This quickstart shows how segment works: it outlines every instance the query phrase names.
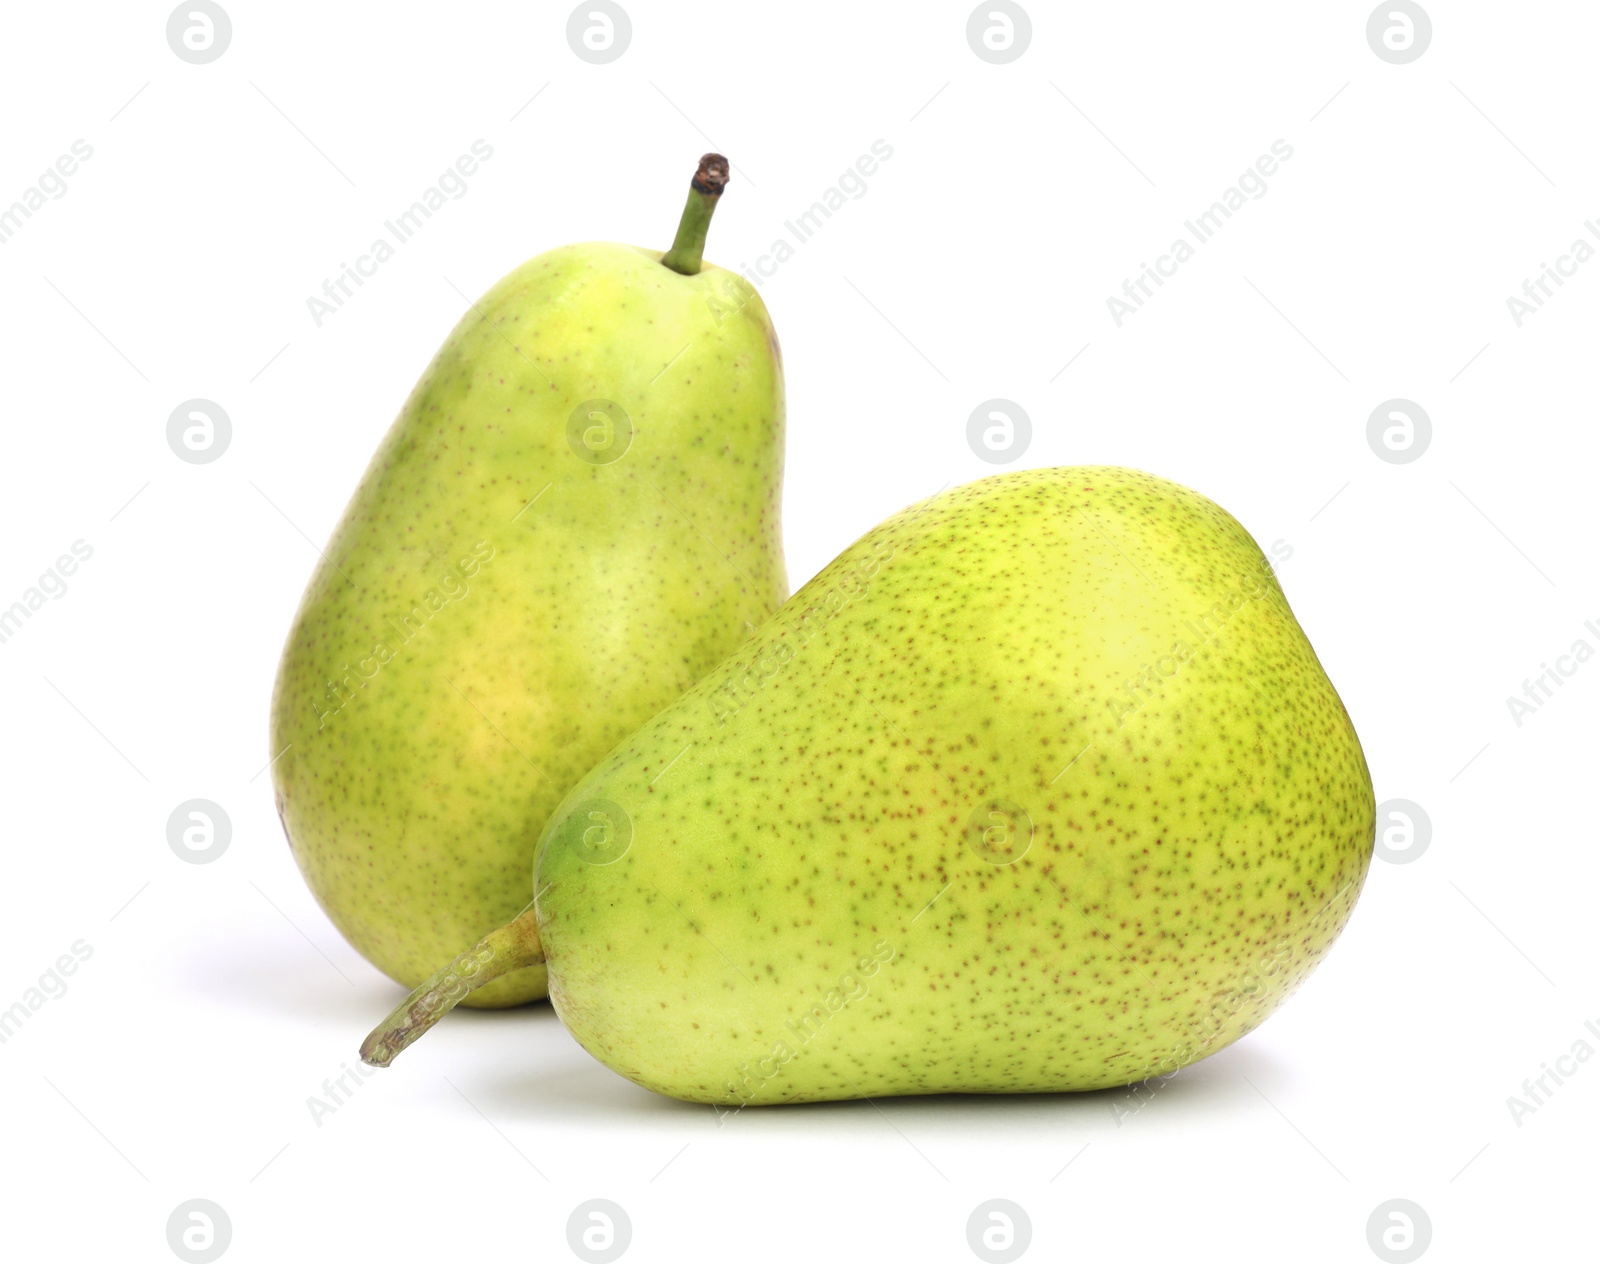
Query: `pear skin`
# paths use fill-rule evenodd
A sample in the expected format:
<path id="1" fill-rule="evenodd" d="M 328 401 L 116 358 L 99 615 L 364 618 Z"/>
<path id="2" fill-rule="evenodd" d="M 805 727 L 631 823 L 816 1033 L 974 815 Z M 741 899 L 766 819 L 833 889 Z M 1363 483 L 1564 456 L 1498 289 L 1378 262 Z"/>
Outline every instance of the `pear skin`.
<path id="1" fill-rule="evenodd" d="M 280 815 L 302 873 L 331 920 L 358 951 L 395 980 L 414 987 L 445 958 L 526 907 L 536 842 L 551 810 L 600 757 L 732 652 L 786 597 L 779 522 L 785 396 L 777 340 L 762 300 L 743 278 L 693 258 L 689 276 L 664 265 L 662 251 L 593 242 L 554 250 L 525 262 L 471 306 L 422 376 L 372 460 L 308 587 L 283 652 L 271 713 L 272 776 Z M 467 1004 L 504 1007 L 545 995 L 545 967 L 532 963 L 473 993 Z M 704 238 L 704 165 L 689 199 Z"/>
<path id="2" fill-rule="evenodd" d="M 729 1106 L 901 1094 L 1088 1090 L 1135 1083 L 1211 1055 L 1257 1026 L 1306 978 L 1347 922 L 1368 868 L 1374 839 L 1374 795 L 1357 734 L 1260 549 L 1234 518 L 1194 491 L 1134 470 L 1077 467 L 1002 474 L 931 498 L 871 531 L 810 582 L 734 656 L 611 753 L 559 808 L 540 846 L 535 915 L 554 1006 L 575 1037 L 600 1061 L 660 1094 Z"/>

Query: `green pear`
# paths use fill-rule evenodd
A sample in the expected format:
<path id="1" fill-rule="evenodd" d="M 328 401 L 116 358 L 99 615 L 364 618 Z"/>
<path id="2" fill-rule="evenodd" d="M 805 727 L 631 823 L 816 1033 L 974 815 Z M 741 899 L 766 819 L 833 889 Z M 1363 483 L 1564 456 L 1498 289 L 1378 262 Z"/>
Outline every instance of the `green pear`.
<path id="1" fill-rule="evenodd" d="M 1148 1080 L 1218 1051 L 1258 1025 L 1307 977 L 1349 918 L 1370 861 L 1376 816 L 1369 774 L 1352 724 L 1259 548 L 1235 519 L 1196 492 L 1149 475 L 1113 467 L 1009 472 L 933 497 L 870 531 L 809 583 L 738 652 L 608 755 L 566 798 L 541 839 L 533 909 L 449 965 L 368 1038 L 362 1057 L 383 1065 L 473 985 L 533 958 L 547 962 L 553 1005 L 591 1054 L 637 1083 L 675 1098 L 731 1106 L 919 1093 L 1090 1090 Z"/>
<path id="2" fill-rule="evenodd" d="M 762 300 L 741 276 L 700 262 L 706 228 L 728 172 L 725 158 L 708 154 L 696 176 L 672 252 L 595 242 L 556 249 L 521 264 L 470 308 L 429 365 L 375 454 L 304 595 L 282 658 L 271 711 L 272 772 L 279 811 L 300 869 L 324 909 L 352 946 L 392 978 L 412 987 L 449 955 L 526 907 L 536 842 L 551 810 L 600 757 L 727 656 L 788 595 L 778 527 L 785 399 L 778 343 Z M 545 967 L 534 962 L 475 994 L 470 1003 L 500 1007 L 545 996 Z"/>

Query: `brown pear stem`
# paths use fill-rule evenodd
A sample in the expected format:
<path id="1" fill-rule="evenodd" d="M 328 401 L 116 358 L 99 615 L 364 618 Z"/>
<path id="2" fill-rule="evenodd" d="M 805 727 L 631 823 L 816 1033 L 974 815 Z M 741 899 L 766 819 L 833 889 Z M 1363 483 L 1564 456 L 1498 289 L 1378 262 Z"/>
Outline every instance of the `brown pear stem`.
<path id="1" fill-rule="evenodd" d="M 456 1006 L 469 992 L 511 971 L 542 963 L 545 959 L 539 936 L 534 906 L 530 904 L 515 920 L 483 937 L 473 948 L 457 957 L 416 989 L 366 1038 L 359 1051 L 363 1063 L 383 1068 Z"/>

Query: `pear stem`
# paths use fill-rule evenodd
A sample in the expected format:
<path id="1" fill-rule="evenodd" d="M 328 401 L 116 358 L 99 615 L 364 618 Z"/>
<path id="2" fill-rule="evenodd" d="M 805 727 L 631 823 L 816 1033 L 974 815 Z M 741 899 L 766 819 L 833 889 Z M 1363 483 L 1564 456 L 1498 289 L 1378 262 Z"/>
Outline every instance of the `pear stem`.
<path id="1" fill-rule="evenodd" d="M 721 154 L 709 153 L 702 156 L 699 167 L 694 177 L 673 245 L 660 262 L 681 275 L 692 276 L 700 273 L 707 232 L 718 201 L 729 178 L 729 163 Z"/>
<path id="2" fill-rule="evenodd" d="M 383 1068 L 456 1006 L 468 993 L 502 975 L 545 961 L 532 903 L 515 920 L 483 937 L 474 947 L 453 960 L 416 989 L 366 1038 L 359 1051 L 363 1063 Z"/>

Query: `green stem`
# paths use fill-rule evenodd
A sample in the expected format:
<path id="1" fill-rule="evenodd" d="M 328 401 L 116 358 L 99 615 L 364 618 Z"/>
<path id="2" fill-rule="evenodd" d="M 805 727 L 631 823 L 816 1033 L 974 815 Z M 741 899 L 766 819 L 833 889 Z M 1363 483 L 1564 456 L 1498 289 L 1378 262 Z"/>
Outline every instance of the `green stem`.
<path id="1" fill-rule="evenodd" d="M 729 178 L 729 166 L 726 158 L 716 152 L 702 155 L 699 167 L 691 183 L 691 188 L 672 248 L 661 259 L 662 264 L 683 275 L 692 276 L 700 273 L 707 232 L 718 201 Z"/>
<path id="2" fill-rule="evenodd" d="M 378 1067 L 388 1066 L 396 1056 L 426 1032 L 471 991 L 511 971 L 544 962 L 545 958 L 539 938 L 535 910 L 531 905 L 511 923 L 486 935 L 471 949 L 456 958 L 411 993 L 364 1041 L 359 1051 L 363 1062 Z"/>

